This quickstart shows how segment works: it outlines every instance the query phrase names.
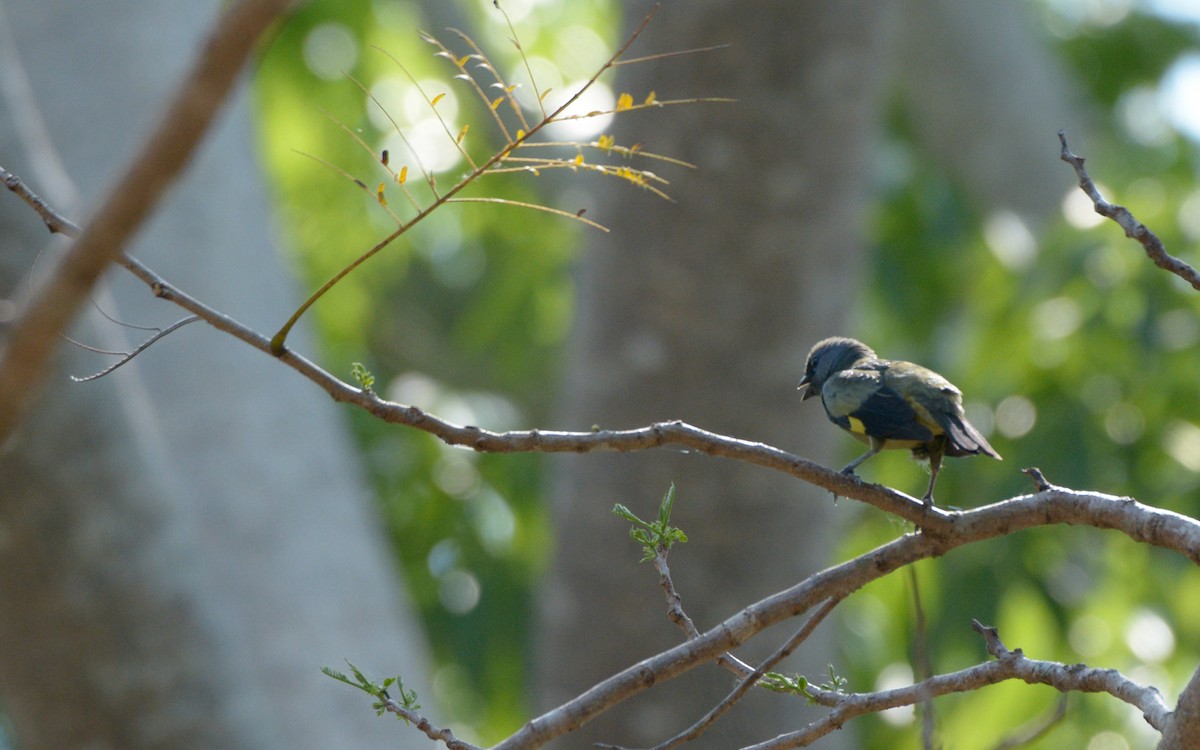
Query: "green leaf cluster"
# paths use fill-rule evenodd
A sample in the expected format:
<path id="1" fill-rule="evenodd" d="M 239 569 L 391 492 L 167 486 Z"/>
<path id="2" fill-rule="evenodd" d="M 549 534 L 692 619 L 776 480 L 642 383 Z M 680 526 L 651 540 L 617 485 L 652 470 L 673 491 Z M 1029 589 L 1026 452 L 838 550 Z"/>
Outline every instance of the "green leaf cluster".
<path id="1" fill-rule="evenodd" d="M 687 542 L 686 533 L 669 523 L 675 500 L 675 487 L 672 482 L 659 505 L 658 519 L 653 522 L 646 522 L 637 516 L 625 506 L 619 503 L 614 506 L 613 513 L 633 524 L 630 530 L 630 537 L 643 548 L 642 562 L 652 561 L 660 554 L 667 554 L 674 544 Z"/>
<path id="2" fill-rule="evenodd" d="M 382 683 L 377 683 L 367 678 L 359 668 L 347 661 L 353 680 L 343 672 L 327 667 L 321 667 L 321 672 L 338 681 L 367 693 L 377 699 L 373 706 L 379 716 L 388 711 L 386 701 L 393 700 L 390 691 L 394 686 L 398 697 L 395 701 L 406 710 L 415 711 L 421 708 L 415 691 L 406 689 L 400 676 L 386 678 Z M 397 716 L 404 721 L 409 722 L 404 716 Z"/>

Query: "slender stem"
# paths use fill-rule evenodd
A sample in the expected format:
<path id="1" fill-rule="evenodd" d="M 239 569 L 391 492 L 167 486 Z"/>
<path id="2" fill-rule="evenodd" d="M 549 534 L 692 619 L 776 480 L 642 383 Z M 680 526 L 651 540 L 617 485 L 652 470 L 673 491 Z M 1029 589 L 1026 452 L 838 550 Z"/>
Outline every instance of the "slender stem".
<path id="1" fill-rule="evenodd" d="M 512 140 L 483 163 L 475 168 L 446 193 L 441 196 L 411 219 L 336 273 L 304 301 L 271 339 L 270 350 L 277 357 L 286 352 L 285 341 L 292 328 L 309 308 L 342 279 L 448 201 L 558 117 L 590 88 L 604 72 L 613 67 L 651 21 L 658 9 L 657 4 L 647 15 L 623 45 L 569 98 L 550 114 L 542 119 L 527 132 Z"/>

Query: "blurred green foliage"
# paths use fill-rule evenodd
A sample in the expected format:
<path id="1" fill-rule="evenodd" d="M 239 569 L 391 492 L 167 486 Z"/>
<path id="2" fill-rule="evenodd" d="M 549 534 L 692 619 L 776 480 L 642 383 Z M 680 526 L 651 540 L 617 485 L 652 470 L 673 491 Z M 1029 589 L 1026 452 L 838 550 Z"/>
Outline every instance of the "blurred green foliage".
<path id="1" fill-rule="evenodd" d="M 982 504 L 1032 490 L 1018 468 L 1036 464 L 1054 484 L 1124 495 L 1194 516 L 1200 513 L 1200 402 L 1196 396 L 1197 294 L 1150 264 L 1112 222 L 1088 226 L 1070 216 L 1038 229 L 1032 247 L 1004 245 L 1021 220 L 976 204 L 914 146 L 900 102 L 889 112 L 887 147 L 905 167 L 884 186 L 873 221 L 877 250 L 860 305 L 860 335 L 884 356 L 918 361 L 939 370 L 965 390 L 971 420 L 991 433 L 1004 463 L 967 459 L 949 462 L 939 481 L 939 498 Z M 352 361 L 364 361 L 381 393 L 450 418 L 496 429 L 548 425 L 573 300 L 569 268 L 578 229 L 562 219 L 501 207 L 450 206 L 378 256 L 313 308 L 325 363 L 348 378 Z M 505 735 L 524 720 L 533 587 L 552 543 L 540 494 L 541 464 L 534 456 L 479 456 L 353 413 L 352 420 L 413 599 L 419 606 L 439 663 L 434 696 L 450 722 L 485 741 Z M 264 153 L 281 209 L 281 225 L 308 290 L 376 242 L 394 227 L 373 196 L 385 176 L 374 159 L 388 143 L 387 130 L 349 74 L 383 99 L 401 77 L 393 56 L 420 78 L 452 91 L 451 70 L 416 33 L 459 25 L 504 67 L 518 64 L 506 27 L 486 1 L 314 0 L 277 32 L 257 81 Z M 918 566 L 935 672 L 963 668 L 985 657 L 970 618 L 997 625 L 1005 642 L 1033 657 L 1111 667 L 1158 686 L 1170 701 L 1200 660 L 1200 571 L 1183 561 L 1094 529 L 1050 528 L 993 541 Z M 1133 121 L 1131 98 L 1152 92 L 1177 56 L 1197 46 L 1197 29 L 1135 12 L 1104 24 L 1069 18 L 1051 1 L 1031 3 L 1104 120 L 1089 142 L 1072 142 L 1112 200 L 1125 203 L 1178 254 L 1195 263 L 1200 207 L 1196 182 L 1197 145 L 1169 128 L 1150 135 Z M 914 617 L 906 576 L 896 576 L 871 585 L 840 606 L 844 648 L 836 666 L 854 691 L 908 678 Z M 522 3 L 516 29 L 527 53 L 554 61 L 574 81 L 614 37 L 618 10 L 610 0 Z M 1046 688 L 1009 684 L 936 703 L 941 735 L 956 748 L 988 747 L 1010 730 L 1053 710 L 1056 694 Z M 1140 719 L 1110 697 L 1075 695 L 1062 725 L 1032 747 L 1084 747 L 1100 731 L 1115 731 L 1135 746 L 1147 743 Z M 869 747 L 918 746 L 919 722 L 893 713 L 857 723 Z M 859 554 L 904 531 L 877 513 L 858 509 L 840 555 Z M 926 482 L 904 455 L 885 454 L 865 468 L 865 477 L 914 493 Z M 493 194 L 543 203 L 565 191 L 562 183 L 509 176 L 487 185 Z M 469 143 L 481 153 L 493 147 L 473 100 L 458 97 L 461 122 L 473 122 Z M 392 145 L 391 166 L 410 163 L 410 183 L 418 184 L 416 165 Z M 365 191 L 303 153 L 333 164 L 363 181 Z M 402 99 L 387 99 L 394 116 L 411 116 Z M 1047 133 L 1047 159 L 1058 153 L 1054 133 Z"/>

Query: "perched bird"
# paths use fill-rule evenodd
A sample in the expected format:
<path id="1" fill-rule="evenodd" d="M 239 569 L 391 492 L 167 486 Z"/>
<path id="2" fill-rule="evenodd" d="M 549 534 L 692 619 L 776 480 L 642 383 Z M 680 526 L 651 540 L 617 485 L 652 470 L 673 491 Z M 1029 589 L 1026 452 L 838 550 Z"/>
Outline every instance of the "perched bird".
<path id="1" fill-rule="evenodd" d="M 852 338 L 834 337 L 819 341 L 810 351 L 799 387 L 805 399 L 820 395 L 829 420 L 870 446 L 868 451 L 841 470 L 849 475 L 864 461 L 885 449 L 909 449 L 916 460 L 928 459 L 931 476 L 923 501 L 928 505 L 933 505 L 933 492 L 943 456 L 988 455 L 1000 461 L 1000 456 L 964 415 L 961 391 L 938 373 L 910 362 L 882 360 L 868 346 Z"/>

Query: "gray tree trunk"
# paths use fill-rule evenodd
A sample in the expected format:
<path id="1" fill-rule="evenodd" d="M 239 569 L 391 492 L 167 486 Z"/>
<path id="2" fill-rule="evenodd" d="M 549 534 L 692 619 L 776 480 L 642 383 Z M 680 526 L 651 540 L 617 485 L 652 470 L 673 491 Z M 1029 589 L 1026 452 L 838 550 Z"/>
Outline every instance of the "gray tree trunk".
<path id="1" fill-rule="evenodd" d="M 674 174 L 670 204 L 633 189 L 611 189 L 591 215 L 612 225 L 612 234 L 592 236 L 580 273 L 578 324 L 561 426 L 622 428 L 676 417 L 711 430 L 766 442 L 830 464 L 837 448 L 819 406 L 801 403 L 796 389 L 808 347 L 821 337 L 846 331 L 865 250 L 862 230 L 881 81 L 892 19 L 888 4 L 857 2 L 763 2 L 746 4 L 706 0 L 665 5 L 632 55 L 729 43 L 728 49 L 622 69 L 618 86 L 639 101 L 653 88 L 661 99 L 701 96 L 733 96 L 737 103 L 691 105 L 630 118 L 615 127 L 620 144 L 644 140 L 646 149 L 697 163 L 700 171 Z M 691 537 L 670 559 L 685 608 L 703 631 L 747 604 L 823 568 L 839 524 L 831 496 L 765 471 L 698 456 L 658 452 L 631 456 L 589 456 L 561 460 L 554 492 L 560 535 L 543 613 L 542 700 L 551 705 L 640 658 L 678 642 L 682 635 L 664 616 L 663 594 L 610 510 L 616 501 L 648 516 L 671 481 L 679 488 L 675 520 Z M 734 685 L 731 675 L 714 665 L 651 691 L 631 705 L 585 727 L 571 746 L 601 741 L 636 747 L 656 744 L 692 722 Z M 810 718 L 803 701 L 772 695 L 753 695 L 698 743 L 700 747 L 736 747 L 773 736 Z M 830 621 L 784 669 L 822 677 L 833 656 Z M 778 632 L 741 654 L 755 661 L 777 647 L 786 633 Z M 629 3 L 630 22 L 639 21 L 646 5 Z"/>
<path id="2" fill-rule="evenodd" d="M 68 346 L 35 414 L 0 457 L 0 699 L 23 748 L 297 748 L 427 746 L 410 728 L 374 717 L 364 696 L 319 674 L 320 665 L 342 666 L 346 657 L 370 668 L 402 671 L 421 687 L 424 654 L 339 412 L 321 393 L 268 358 L 197 323 L 162 341 L 124 368 L 96 383 L 72 384 L 65 375 L 92 373 L 110 360 Z M 79 222 L 143 136 L 194 54 L 217 6 L 180 0 L 100 0 L 84 3 L 0 0 L 0 161 Z M 268 192 L 256 168 L 251 125 L 244 90 L 210 138 L 185 179 L 131 251 L 178 285 L 263 331 L 284 320 L 298 296 L 272 241 Z M 0 297 L 17 298 L 47 234 L 36 217 L 12 195 L 0 195 Z M 116 271 L 95 300 L 108 314 L 139 324 L 163 325 L 183 315 Z M 141 338 L 92 313 L 72 334 L 90 343 L 123 349 Z M 295 347 L 312 351 L 302 335 Z"/>

